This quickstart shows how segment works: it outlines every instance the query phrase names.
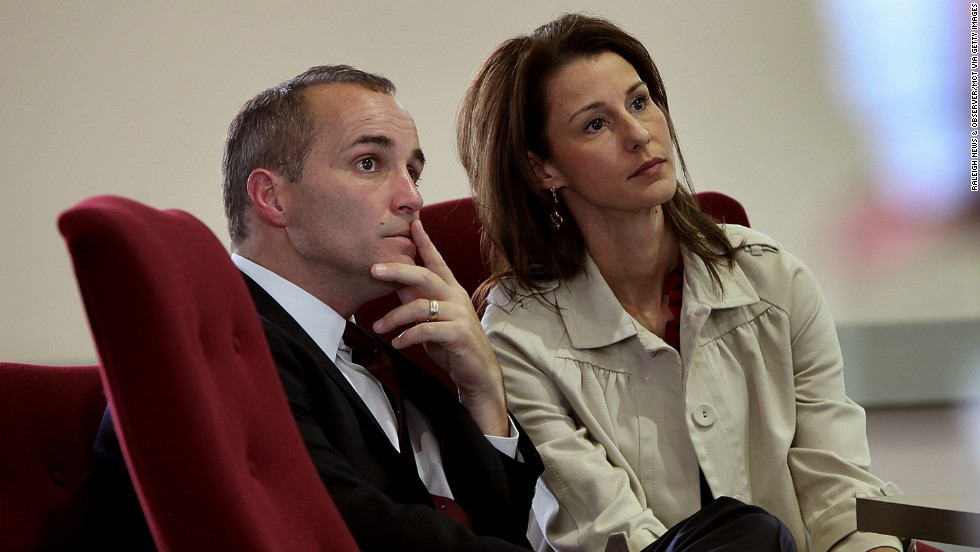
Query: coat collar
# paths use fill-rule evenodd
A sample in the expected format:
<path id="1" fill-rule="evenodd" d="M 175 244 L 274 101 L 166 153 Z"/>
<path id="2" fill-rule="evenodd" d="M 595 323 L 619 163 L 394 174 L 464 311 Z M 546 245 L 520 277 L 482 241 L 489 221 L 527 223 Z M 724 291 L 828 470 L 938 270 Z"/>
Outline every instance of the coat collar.
<path id="1" fill-rule="evenodd" d="M 573 347 L 583 349 L 603 347 L 638 334 L 640 325 L 624 310 L 601 274 L 590 255 L 586 251 L 583 271 L 557 286 L 554 291 L 555 301 Z M 681 249 L 684 265 L 683 317 L 690 312 L 732 308 L 757 303 L 760 299 L 742 269 L 736 264 L 731 267 L 720 266 L 719 275 L 725 289 L 723 293 L 712 280 L 705 264 L 701 258 L 682 245 Z"/>

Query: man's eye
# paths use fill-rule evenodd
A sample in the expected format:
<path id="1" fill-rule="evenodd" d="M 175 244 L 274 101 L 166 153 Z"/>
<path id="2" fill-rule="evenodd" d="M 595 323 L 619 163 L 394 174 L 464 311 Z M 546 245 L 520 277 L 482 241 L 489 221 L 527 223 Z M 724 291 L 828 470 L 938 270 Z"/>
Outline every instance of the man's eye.
<path id="1" fill-rule="evenodd" d="M 376 163 L 374 159 L 369 157 L 370 158 L 365 158 L 357 162 L 357 168 L 361 170 L 371 172 L 376 169 Z"/>

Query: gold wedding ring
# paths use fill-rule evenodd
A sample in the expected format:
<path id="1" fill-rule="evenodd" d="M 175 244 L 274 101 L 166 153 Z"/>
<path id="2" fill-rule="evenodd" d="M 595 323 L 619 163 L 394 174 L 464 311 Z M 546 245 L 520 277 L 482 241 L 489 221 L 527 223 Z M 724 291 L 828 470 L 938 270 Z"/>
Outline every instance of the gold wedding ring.
<path id="1" fill-rule="evenodd" d="M 432 322 L 438 320 L 439 310 L 439 302 L 433 299 L 429 299 L 429 315 L 425 322 Z"/>

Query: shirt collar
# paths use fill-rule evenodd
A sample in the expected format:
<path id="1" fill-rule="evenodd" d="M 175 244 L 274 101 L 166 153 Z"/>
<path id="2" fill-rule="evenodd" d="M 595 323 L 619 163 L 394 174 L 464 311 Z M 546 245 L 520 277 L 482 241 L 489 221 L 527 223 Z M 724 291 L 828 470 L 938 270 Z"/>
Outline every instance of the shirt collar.
<path id="1" fill-rule="evenodd" d="M 586 251 L 582 271 L 562 283 L 555 291 L 555 300 L 573 347 L 580 349 L 603 347 L 638 334 L 637 325 L 621 305 L 590 256 Z M 683 312 L 704 308 L 711 310 L 737 307 L 755 303 L 760 300 L 741 268 L 736 264 L 730 269 L 723 265 L 719 267 L 719 275 L 724 287 L 723 295 L 712 280 L 703 260 L 681 244 L 681 250 L 684 266 Z M 682 321 L 688 315 L 682 312 Z"/>
<path id="2" fill-rule="evenodd" d="M 234 253 L 230 256 L 235 265 L 268 293 L 311 337 L 332 362 L 336 362 L 337 352 L 341 342 L 346 322 L 336 311 L 309 293 L 288 280 L 248 259 Z"/>
<path id="3" fill-rule="evenodd" d="M 590 256 L 586 251 L 582 271 L 558 287 L 555 292 L 555 299 L 572 345 L 578 349 L 598 348 L 638 334 L 630 316 L 622 307 Z"/>
<path id="4" fill-rule="evenodd" d="M 690 302 L 692 306 L 697 303 L 714 310 L 744 306 L 758 302 L 760 298 L 740 266 L 736 263 L 729 268 L 723 261 L 717 268 L 719 278 L 723 286 L 723 291 L 712 279 L 704 260 L 682 244 L 681 251 L 685 266 L 684 285 L 684 302 L 688 303 L 688 290 L 692 290 Z"/>

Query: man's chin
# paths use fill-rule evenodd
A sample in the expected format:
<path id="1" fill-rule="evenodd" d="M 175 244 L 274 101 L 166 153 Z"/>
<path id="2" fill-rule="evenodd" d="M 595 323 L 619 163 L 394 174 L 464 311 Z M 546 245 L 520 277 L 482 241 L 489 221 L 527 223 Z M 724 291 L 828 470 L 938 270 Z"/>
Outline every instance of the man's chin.
<path id="1" fill-rule="evenodd" d="M 414 266 L 418 265 L 415 258 L 414 254 L 411 256 L 403 254 L 402 255 L 398 255 L 388 262 L 411 265 Z"/>
<path id="2" fill-rule="evenodd" d="M 385 281 L 374 279 L 370 283 L 366 283 L 361 290 L 361 298 L 365 303 L 369 303 L 375 301 L 392 293 L 405 286 L 402 283 Z"/>

